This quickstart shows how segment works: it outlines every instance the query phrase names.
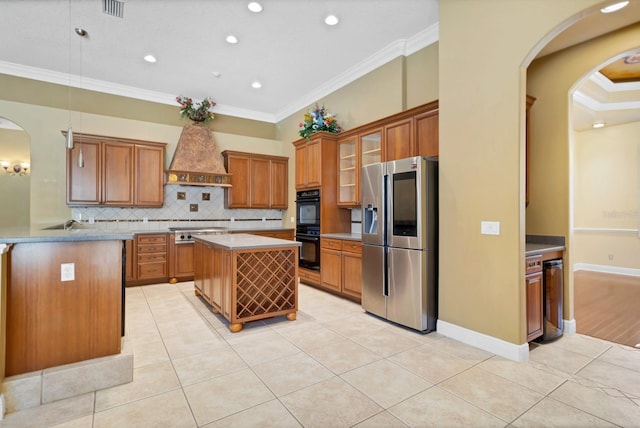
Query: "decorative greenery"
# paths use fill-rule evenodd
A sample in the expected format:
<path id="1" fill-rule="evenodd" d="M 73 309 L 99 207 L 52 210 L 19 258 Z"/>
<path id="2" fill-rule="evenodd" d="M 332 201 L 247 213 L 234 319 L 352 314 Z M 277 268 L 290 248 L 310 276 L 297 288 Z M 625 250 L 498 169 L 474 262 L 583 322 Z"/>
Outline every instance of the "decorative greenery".
<path id="1" fill-rule="evenodd" d="M 209 96 L 194 106 L 192 98 L 179 96 L 175 99 L 181 106 L 180 112 L 182 117 L 187 117 L 195 122 L 205 122 L 214 118 L 213 114 L 209 109 L 215 106 L 216 104 Z"/>
<path id="2" fill-rule="evenodd" d="M 309 139 L 310 135 L 316 132 L 323 131 L 334 133 L 340 133 L 342 129 L 335 119 L 336 114 L 327 113 L 324 105 L 320 108 L 316 102 L 315 108 L 304 115 L 304 122 L 299 123 L 299 134 L 301 137 Z"/>

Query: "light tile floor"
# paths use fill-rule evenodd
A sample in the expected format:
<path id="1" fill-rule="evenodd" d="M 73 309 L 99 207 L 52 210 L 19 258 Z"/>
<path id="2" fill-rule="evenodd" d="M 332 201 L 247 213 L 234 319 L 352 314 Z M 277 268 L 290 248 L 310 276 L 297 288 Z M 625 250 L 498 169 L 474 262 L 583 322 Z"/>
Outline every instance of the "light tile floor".
<path id="1" fill-rule="evenodd" d="M 240 333 L 229 333 L 226 321 L 194 295 L 192 282 L 175 285 L 163 284 L 126 289 L 126 330 L 134 352 L 134 382 L 7 415 L 0 426 L 5 427 L 268 427 L 481 427 L 549 427 L 640 426 L 640 351 L 581 335 L 566 335 L 552 344 L 532 345 L 529 362 L 518 364 L 434 333 L 423 335 L 393 325 L 364 313 L 359 305 L 300 284 L 298 320 L 289 322 L 283 317 L 248 323 Z"/>

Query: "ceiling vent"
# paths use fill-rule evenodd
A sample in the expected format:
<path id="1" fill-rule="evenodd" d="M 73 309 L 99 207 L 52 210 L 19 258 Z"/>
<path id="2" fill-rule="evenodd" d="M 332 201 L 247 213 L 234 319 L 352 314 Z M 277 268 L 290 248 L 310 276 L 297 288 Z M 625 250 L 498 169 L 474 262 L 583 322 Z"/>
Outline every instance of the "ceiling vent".
<path id="1" fill-rule="evenodd" d="M 121 18 L 123 18 L 124 2 L 116 0 L 103 0 L 103 12 L 106 14 Z"/>

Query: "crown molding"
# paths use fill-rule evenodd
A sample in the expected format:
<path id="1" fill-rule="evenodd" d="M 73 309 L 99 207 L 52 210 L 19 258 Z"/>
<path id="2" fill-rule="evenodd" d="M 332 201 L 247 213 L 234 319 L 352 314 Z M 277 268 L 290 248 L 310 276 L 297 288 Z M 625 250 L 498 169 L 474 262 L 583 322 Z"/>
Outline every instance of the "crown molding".
<path id="1" fill-rule="evenodd" d="M 439 41 L 439 24 L 437 23 L 407 39 L 401 39 L 391 43 L 379 51 L 353 67 L 321 85 L 292 103 L 276 114 L 272 114 L 225 105 L 216 104 L 215 114 L 226 115 L 271 123 L 276 123 L 295 113 L 331 93 L 341 88 L 383 65 L 400 56 L 408 56 L 427 46 Z M 88 90 L 168 105 L 175 105 L 175 95 L 153 91 L 145 90 L 138 88 L 70 74 L 21 65 L 0 60 L 0 73 L 30 79 Z"/>
<path id="2" fill-rule="evenodd" d="M 640 101 L 612 102 L 603 103 L 594 99 L 579 91 L 575 91 L 573 95 L 573 101 L 584 106 L 593 111 L 597 111 L 601 112 L 604 111 L 633 110 L 640 109 Z"/>
<path id="3" fill-rule="evenodd" d="M 408 39 L 401 39 L 391 43 L 381 50 L 332 79 L 326 82 L 289 105 L 275 115 L 278 122 L 303 109 L 320 99 L 341 88 L 387 63 L 400 56 L 406 56 L 416 52 L 421 49 L 434 43 L 439 40 L 439 23 L 433 25 Z"/>

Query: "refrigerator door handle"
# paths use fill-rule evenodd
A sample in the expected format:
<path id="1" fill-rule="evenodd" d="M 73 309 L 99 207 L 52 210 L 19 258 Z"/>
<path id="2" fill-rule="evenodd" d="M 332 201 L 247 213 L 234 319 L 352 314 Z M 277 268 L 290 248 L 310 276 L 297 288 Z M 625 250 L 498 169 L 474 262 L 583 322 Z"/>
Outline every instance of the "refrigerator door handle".
<path id="1" fill-rule="evenodd" d="M 383 295 L 387 297 L 389 296 L 389 263 L 388 265 L 389 253 L 390 249 L 388 246 L 384 248 L 383 255 Z"/>
<path id="2" fill-rule="evenodd" d="M 391 225 L 390 220 L 390 203 L 391 203 L 389 195 L 390 187 L 390 175 L 386 174 L 383 177 L 383 217 L 382 227 L 383 241 L 383 245 L 389 245 L 390 241 L 390 229 Z"/>

